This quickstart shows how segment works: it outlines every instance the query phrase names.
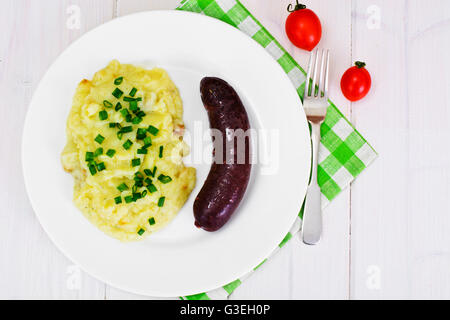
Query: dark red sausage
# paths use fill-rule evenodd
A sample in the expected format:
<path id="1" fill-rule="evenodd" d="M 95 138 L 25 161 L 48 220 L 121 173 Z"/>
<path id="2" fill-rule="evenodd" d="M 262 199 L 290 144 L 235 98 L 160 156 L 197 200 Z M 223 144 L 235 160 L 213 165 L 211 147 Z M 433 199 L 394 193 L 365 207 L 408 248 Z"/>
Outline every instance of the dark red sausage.
<path id="1" fill-rule="evenodd" d="M 250 156 L 250 140 L 249 133 L 250 125 L 246 111 L 236 91 L 223 79 L 208 77 L 201 80 L 200 88 L 202 100 L 208 115 L 211 129 L 215 129 L 216 133 L 220 133 L 223 139 L 213 139 L 214 146 L 213 157 L 213 162 L 208 176 L 194 203 L 194 209 L 195 225 L 207 231 L 217 231 L 228 221 L 239 205 L 245 193 L 249 181 L 251 169 Z M 239 130 L 233 138 L 230 134 L 230 130 Z M 239 132 L 247 135 L 239 137 Z M 239 145 L 238 139 L 243 139 Z"/>

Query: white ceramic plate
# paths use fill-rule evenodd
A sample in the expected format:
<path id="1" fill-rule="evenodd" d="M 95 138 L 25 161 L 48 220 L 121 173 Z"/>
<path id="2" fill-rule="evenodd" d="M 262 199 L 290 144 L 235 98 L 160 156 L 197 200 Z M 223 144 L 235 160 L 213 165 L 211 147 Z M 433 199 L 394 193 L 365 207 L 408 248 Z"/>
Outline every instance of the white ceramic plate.
<path id="1" fill-rule="evenodd" d="M 259 44 L 236 29 L 220 21 L 201 15 L 176 11 L 155 11 L 136 14 L 113 20 L 95 29 L 73 43 L 54 63 L 39 84 L 28 111 L 23 138 L 23 167 L 26 186 L 33 207 L 42 226 L 59 249 L 89 274 L 113 286 L 139 294 L 164 297 L 189 295 L 214 289 L 233 281 L 255 267 L 272 252 L 289 230 L 299 211 L 306 191 L 310 161 L 310 145 L 306 119 L 298 96 L 290 81 L 280 66 Z M 73 95 L 79 81 L 84 78 L 91 79 L 94 73 L 107 65 L 114 58 L 121 62 L 164 67 L 180 90 L 185 112 L 184 119 L 188 130 L 193 130 L 194 120 L 200 120 L 208 128 L 208 119 L 199 96 L 199 82 L 203 76 L 216 76 L 225 79 L 239 92 L 249 114 L 253 129 L 278 132 L 278 145 L 258 134 L 258 152 L 274 155 L 279 164 L 273 163 L 271 168 L 258 164 L 254 164 L 250 184 L 243 202 L 229 223 L 218 232 L 211 233 L 195 228 L 192 209 L 193 201 L 209 171 L 209 163 L 194 164 L 198 170 L 196 187 L 187 203 L 167 228 L 137 243 L 122 243 L 105 235 L 84 218 L 72 203 L 73 178 L 64 172 L 60 163 L 60 154 L 66 142 L 65 126 Z M 203 145 L 201 141 L 191 141 L 192 152 Z"/>

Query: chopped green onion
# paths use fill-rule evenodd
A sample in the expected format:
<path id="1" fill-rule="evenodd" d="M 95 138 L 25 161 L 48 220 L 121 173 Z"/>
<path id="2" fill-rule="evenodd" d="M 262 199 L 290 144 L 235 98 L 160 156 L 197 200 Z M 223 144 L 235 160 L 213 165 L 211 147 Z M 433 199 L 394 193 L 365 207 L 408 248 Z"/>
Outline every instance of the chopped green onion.
<path id="1" fill-rule="evenodd" d="M 102 135 L 98 134 L 95 139 L 94 139 L 97 143 L 102 144 L 102 143 L 105 139 Z"/>
<path id="2" fill-rule="evenodd" d="M 137 101 L 135 100 L 131 101 L 129 103 L 129 109 L 132 111 L 136 111 L 138 108 Z"/>
<path id="3" fill-rule="evenodd" d="M 133 130 L 132 126 L 124 126 L 126 127 L 122 127 L 119 132 L 124 133 L 128 133 L 133 131 Z"/>
<path id="4" fill-rule="evenodd" d="M 137 91 L 137 89 L 133 87 L 129 94 L 131 97 L 134 97 Z"/>
<path id="5" fill-rule="evenodd" d="M 148 132 L 154 136 L 156 136 L 159 131 L 160 130 L 155 127 L 151 125 L 150 125 L 147 130 Z"/>
<path id="6" fill-rule="evenodd" d="M 155 176 L 157 170 L 157 168 L 158 167 L 154 166 L 152 174 L 152 177 L 156 177 Z"/>
<path id="7" fill-rule="evenodd" d="M 126 108 L 122 109 L 121 108 L 120 112 L 123 117 L 127 117 L 125 116 L 129 115 L 128 109 L 124 109 Z"/>
<path id="8" fill-rule="evenodd" d="M 85 157 L 85 161 L 89 161 L 87 162 L 94 160 L 94 153 L 92 152 L 86 152 Z"/>
<path id="9" fill-rule="evenodd" d="M 110 102 L 106 100 L 105 101 L 104 99 L 103 104 L 106 108 L 112 108 L 113 106 L 114 105 Z"/>
<path id="10" fill-rule="evenodd" d="M 131 147 L 133 143 L 133 142 L 128 139 L 123 145 L 123 148 L 127 150 L 129 150 Z"/>
<path id="11" fill-rule="evenodd" d="M 138 124 L 142 122 L 143 119 L 140 117 L 136 117 L 132 119 L 132 123 L 134 124 Z"/>
<path id="12" fill-rule="evenodd" d="M 99 172 L 104 170 L 106 169 L 105 164 L 106 163 L 102 162 L 97 164 L 97 169 Z"/>
<path id="13" fill-rule="evenodd" d="M 146 196 L 148 194 L 147 190 L 143 190 L 141 196 L 142 194 L 142 198 Z"/>
<path id="14" fill-rule="evenodd" d="M 99 119 L 102 121 L 107 119 L 108 117 L 108 113 L 104 110 L 103 110 L 99 112 Z"/>
<path id="15" fill-rule="evenodd" d="M 161 146 L 159 148 L 159 158 L 162 158 L 163 156 L 163 148 L 165 147 Z"/>
<path id="16" fill-rule="evenodd" d="M 94 153 L 94 157 L 98 157 L 98 156 L 103 154 L 103 148 L 100 147 L 96 149 Z"/>
<path id="17" fill-rule="evenodd" d="M 148 136 L 142 141 L 144 142 L 144 146 L 147 147 L 151 146 L 152 144 L 152 140 L 150 136 Z"/>
<path id="18" fill-rule="evenodd" d="M 148 220 L 150 225 L 154 225 L 155 224 L 155 220 L 154 217 L 152 217 Z"/>
<path id="19" fill-rule="evenodd" d="M 140 172 L 138 170 L 135 174 L 135 180 L 137 178 L 138 179 L 142 179 L 140 180 L 144 179 L 144 175 Z"/>
<path id="20" fill-rule="evenodd" d="M 142 98 L 141 97 L 135 98 L 126 96 L 122 99 L 126 102 L 137 101 L 142 101 Z"/>
<path id="21" fill-rule="evenodd" d="M 166 197 L 160 197 L 158 201 L 158 207 L 162 207 L 164 206 L 165 198 Z"/>
<path id="22" fill-rule="evenodd" d="M 119 77 L 115 79 L 114 82 L 115 85 L 120 85 L 123 81 L 123 77 Z"/>
<path id="23" fill-rule="evenodd" d="M 172 181 L 172 178 L 169 176 L 167 176 L 162 174 L 158 176 L 158 180 L 164 184 L 166 184 Z"/>
<path id="24" fill-rule="evenodd" d="M 118 111 L 122 109 L 122 106 L 120 102 L 118 102 L 115 107 L 115 111 Z"/>
<path id="25" fill-rule="evenodd" d="M 137 233 L 141 236 L 144 234 L 145 230 L 141 228 Z"/>
<path id="26" fill-rule="evenodd" d="M 137 192 L 138 188 L 138 186 L 134 185 L 132 188 L 132 192 L 135 193 Z"/>
<path id="27" fill-rule="evenodd" d="M 117 123 L 109 123 L 109 127 L 111 128 L 115 128 L 117 125 Z"/>
<path id="28" fill-rule="evenodd" d="M 143 185 L 144 185 L 142 180 L 137 180 L 139 181 L 135 181 L 135 186 L 138 187 L 143 187 Z"/>
<path id="29" fill-rule="evenodd" d="M 115 155 L 116 151 L 113 149 L 109 149 L 106 153 L 106 155 L 110 157 L 111 158 Z"/>
<path id="30" fill-rule="evenodd" d="M 131 163 L 132 167 L 139 166 L 141 163 L 141 159 L 139 158 L 134 158 L 136 159 L 132 159 Z"/>
<path id="31" fill-rule="evenodd" d="M 142 198 L 142 194 L 138 192 L 134 192 L 133 195 L 133 201 L 136 201 Z"/>
<path id="32" fill-rule="evenodd" d="M 89 170 L 91 174 L 91 175 L 95 175 L 97 172 L 96 166 L 94 164 L 90 164 L 92 165 L 89 165 Z"/>
<path id="33" fill-rule="evenodd" d="M 118 99 L 123 95 L 123 91 L 118 88 L 114 88 L 116 89 L 112 92 L 112 95 Z"/>
<path id="34" fill-rule="evenodd" d="M 123 197 L 119 196 L 115 198 L 114 199 L 116 204 L 118 204 L 122 203 L 122 198 Z"/>
<path id="35" fill-rule="evenodd" d="M 148 176 L 150 176 L 152 173 L 150 169 L 144 169 L 144 173 Z"/>
<path id="36" fill-rule="evenodd" d="M 135 113 L 137 117 L 143 118 L 143 116 L 144 118 L 146 114 L 144 114 L 146 113 L 140 110 L 139 111 Z"/>
<path id="37" fill-rule="evenodd" d="M 138 128 L 136 138 L 139 140 L 141 140 L 145 138 L 146 136 L 146 129 L 142 128 Z"/>
<path id="38" fill-rule="evenodd" d="M 127 185 L 125 183 L 123 183 L 121 184 L 116 188 L 121 192 L 122 192 L 129 189 Z"/>
<path id="39" fill-rule="evenodd" d="M 131 196 L 126 196 L 124 199 L 126 203 L 130 203 L 133 202 L 133 197 Z"/>
<path id="40" fill-rule="evenodd" d="M 149 184 L 147 187 L 148 191 L 151 193 L 153 193 L 157 191 L 157 189 L 153 184 Z"/>
<path id="41" fill-rule="evenodd" d="M 123 136 L 123 133 L 121 132 L 117 132 L 117 136 L 119 140 L 121 140 Z"/>
<path id="42" fill-rule="evenodd" d="M 145 148 L 142 148 L 137 150 L 137 154 L 147 154 L 148 152 L 149 151 Z"/>
<path id="43" fill-rule="evenodd" d="M 152 184 L 152 180 L 151 179 L 147 177 L 144 181 L 145 183 L 149 185 Z"/>
<path id="44" fill-rule="evenodd" d="M 131 116 L 133 115 L 129 114 L 125 117 L 126 122 L 132 122 L 133 117 Z"/>

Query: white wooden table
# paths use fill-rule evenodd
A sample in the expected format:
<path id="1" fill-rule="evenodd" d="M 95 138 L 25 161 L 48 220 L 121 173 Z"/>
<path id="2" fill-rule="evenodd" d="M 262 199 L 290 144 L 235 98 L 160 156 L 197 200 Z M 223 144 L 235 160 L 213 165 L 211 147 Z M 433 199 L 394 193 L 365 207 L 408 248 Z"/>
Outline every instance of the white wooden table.
<path id="1" fill-rule="evenodd" d="M 381 155 L 368 169 L 325 210 L 325 237 L 318 247 L 303 246 L 295 238 L 271 262 L 264 265 L 232 295 L 232 299 L 343 299 L 450 298 L 450 153 L 448 149 L 450 134 L 450 58 L 450 0 L 302 0 L 319 15 L 325 30 L 321 46 L 331 48 L 333 53 L 331 97 Z M 84 274 L 56 249 L 40 226 L 29 203 L 22 178 L 20 154 L 21 136 L 25 116 L 31 96 L 38 82 L 54 59 L 73 41 L 89 30 L 116 17 L 144 10 L 173 9 L 179 0 L 1 0 L 0 25 L 0 183 L 0 298 L 103 299 L 144 298 L 115 289 Z M 290 44 L 284 33 L 287 4 L 295 0 L 241 0 L 253 13 L 293 55 L 304 66 L 308 55 Z M 368 97 L 361 102 L 350 104 L 339 91 L 339 78 L 355 59 L 366 61 L 373 78 L 373 88 Z"/>

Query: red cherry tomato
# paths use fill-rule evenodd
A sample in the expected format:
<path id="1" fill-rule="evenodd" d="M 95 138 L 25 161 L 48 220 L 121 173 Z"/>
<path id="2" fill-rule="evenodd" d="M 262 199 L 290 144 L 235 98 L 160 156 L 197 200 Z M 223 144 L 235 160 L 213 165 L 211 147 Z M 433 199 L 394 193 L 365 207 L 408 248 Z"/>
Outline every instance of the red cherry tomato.
<path id="1" fill-rule="evenodd" d="M 355 65 L 347 70 L 342 77 L 341 82 L 341 89 L 345 97 L 352 102 L 357 101 L 365 97 L 369 91 L 371 87 L 371 77 L 369 73 L 365 67 L 367 65 L 363 62 L 359 62 L 359 61 L 355 63 Z"/>
<path id="2" fill-rule="evenodd" d="M 288 17 L 285 25 L 287 36 L 293 44 L 299 48 L 309 51 L 313 50 L 320 41 L 322 34 L 322 29 L 320 21 L 317 15 L 311 10 L 306 8 L 306 6 L 301 4 L 297 1 L 297 3 L 292 11 L 292 5 L 288 5 L 288 11 L 291 12 Z"/>

